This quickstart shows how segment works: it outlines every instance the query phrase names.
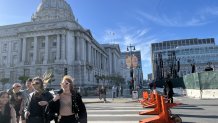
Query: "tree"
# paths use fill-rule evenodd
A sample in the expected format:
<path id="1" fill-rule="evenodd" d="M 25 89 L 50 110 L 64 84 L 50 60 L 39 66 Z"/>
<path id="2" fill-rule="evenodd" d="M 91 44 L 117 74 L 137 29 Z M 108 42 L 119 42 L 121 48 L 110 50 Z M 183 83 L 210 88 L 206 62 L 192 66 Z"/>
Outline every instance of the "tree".
<path id="1" fill-rule="evenodd" d="M 26 84 L 25 83 L 29 77 L 25 76 L 20 76 L 18 79 L 20 80 L 22 84 Z"/>
<path id="2" fill-rule="evenodd" d="M 4 90 L 5 83 L 6 85 L 9 81 L 9 78 L 3 78 L 0 80 L 2 84 L 2 90 Z"/>
<path id="3" fill-rule="evenodd" d="M 104 84 L 106 84 L 105 81 L 106 80 L 110 81 L 111 83 L 109 84 L 114 85 L 118 85 L 116 86 L 123 84 L 121 83 L 125 82 L 125 80 L 122 76 L 118 75 L 113 75 L 105 76 L 107 75 L 98 76 L 100 75 L 95 75 L 95 77 L 97 81 L 98 85 L 99 84 L 99 80 L 102 80 Z"/>
<path id="4" fill-rule="evenodd" d="M 48 82 L 51 88 L 51 83 L 55 81 L 54 76 L 54 74 L 52 74 L 50 80 Z"/>
<path id="5" fill-rule="evenodd" d="M 118 86 L 119 85 L 124 84 L 122 83 L 126 81 L 125 80 L 122 76 L 118 75 L 112 75 L 107 77 L 105 77 L 113 83 L 110 84 L 114 84 Z"/>

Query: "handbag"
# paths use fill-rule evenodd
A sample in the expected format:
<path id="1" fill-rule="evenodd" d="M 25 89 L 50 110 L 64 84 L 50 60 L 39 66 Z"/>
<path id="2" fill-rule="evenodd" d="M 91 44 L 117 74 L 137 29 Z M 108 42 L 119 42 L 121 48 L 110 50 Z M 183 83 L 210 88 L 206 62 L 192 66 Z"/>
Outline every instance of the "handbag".
<path id="1" fill-rule="evenodd" d="M 57 117 L 55 113 L 50 112 L 49 106 L 48 104 L 45 108 L 45 111 L 44 116 L 45 120 L 49 122 L 53 120 Z"/>

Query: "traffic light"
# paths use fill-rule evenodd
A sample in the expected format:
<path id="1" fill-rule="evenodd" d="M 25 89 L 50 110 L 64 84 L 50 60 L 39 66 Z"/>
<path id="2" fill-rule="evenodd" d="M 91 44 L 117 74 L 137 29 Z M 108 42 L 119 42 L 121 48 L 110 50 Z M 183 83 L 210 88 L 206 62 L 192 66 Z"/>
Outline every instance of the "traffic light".
<path id="1" fill-rule="evenodd" d="M 64 68 L 64 75 L 67 75 L 68 73 L 68 69 L 66 68 Z"/>
<path id="2" fill-rule="evenodd" d="M 130 84 L 134 85 L 134 80 L 132 80 L 134 79 L 130 80 Z"/>
<path id="3" fill-rule="evenodd" d="M 130 77 L 133 78 L 133 69 L 131 69 L 130 72 Z"/>

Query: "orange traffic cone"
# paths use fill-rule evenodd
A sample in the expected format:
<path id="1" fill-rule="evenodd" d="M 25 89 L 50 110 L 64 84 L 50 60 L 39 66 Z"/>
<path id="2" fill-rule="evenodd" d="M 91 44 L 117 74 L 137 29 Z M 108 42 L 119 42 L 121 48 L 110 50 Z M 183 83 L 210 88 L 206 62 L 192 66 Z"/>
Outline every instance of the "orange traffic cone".
<path id="1" fill-rule="evenodd" d="M 156 103 L 155 96 L 151 91 L 149 100 L 142 103 L 143 107 L 146 106 L 150 105 L 154 105 Z"/>
<path id="2" fill-rule="evenodd" d="M 147 101 L 148 101 L 149 97 L 148 92 L 147 91 L 143 91 L 142 96 L 143 94 L 143 99 L 139 101 L 141 104 L 142 104 Z"/>
<path id="3" fill-rule="evenodd" d="M 165 102 L 164 98 L 165 97 L 161 96 L 161 108 L 162 106 L 161 110 L 162 109 L 160 114 L 156 116 L 148 118 L 143 119 L 138 122 L 140 123 L 174 123 L 174 122 L 170 117 L 169 111 L 167 110 L 169 110 L 166 105 Z"/>
<path id="4" fill-rule="evenodd" d="M 155 101 L 156 107 L 152 110 L 146 111 L 142 111 L 138 113 L 141 115 L 147 115 L 145 114 L 149 115 L 160 114 L 161 112 L 161 107 L 160 94 L 159 96 L 157 92 L 155 95 L 156 99 L 156 103 Z"/>

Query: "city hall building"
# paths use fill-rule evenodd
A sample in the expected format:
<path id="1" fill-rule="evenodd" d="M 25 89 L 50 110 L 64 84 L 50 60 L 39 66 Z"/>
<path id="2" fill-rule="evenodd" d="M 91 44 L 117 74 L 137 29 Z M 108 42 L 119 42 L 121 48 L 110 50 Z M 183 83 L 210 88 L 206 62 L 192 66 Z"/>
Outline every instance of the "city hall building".
<path id="1" fill-rule="evenodd" d="M 9 78 L 11 83 L 18 81 L 20 76 L 25 76 L 29 77 L 42 76 L 47 71 L 53 71 L 55 83 L 54 81 L 51 85 L 59 85 L 64 74 L 68 74 L 74 77 L 76 85 L 81 86 L 88 86 L 97 85 L 95 76 L 115 74 L 119 74 L 119 62 L 114 62 L 119 60 L 121 52 L 120 51 L 119 46 L 115 46 L 106 50 L 103 46 L 96 41 L 92 35 L 90 30 L 83 28 L 76 20 L 69 4 L 64 0 L 42 0 L 36 11 L 31 18 L 31 22 L 2 26 L 0 26 L 0 78 Z"/>

